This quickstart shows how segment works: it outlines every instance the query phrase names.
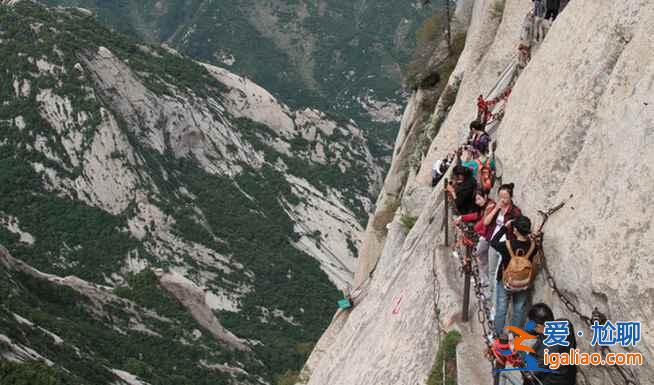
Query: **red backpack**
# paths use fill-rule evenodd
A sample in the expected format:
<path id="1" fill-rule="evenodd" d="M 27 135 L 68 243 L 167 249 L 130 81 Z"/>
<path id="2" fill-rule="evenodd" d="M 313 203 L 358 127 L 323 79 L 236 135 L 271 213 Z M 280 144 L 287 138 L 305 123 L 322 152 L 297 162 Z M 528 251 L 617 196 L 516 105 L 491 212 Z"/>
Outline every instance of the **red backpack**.
<path id="1" fill-rule="evenodd" d="M 485 191 L 489 191 L 493 188 L 495 181 L 495 171 L 491 165 L 491 160 L 489 159 L 482 163 L 479 159 L 477 160 L 478 166 L 478 175 L 480 187 Z"/>

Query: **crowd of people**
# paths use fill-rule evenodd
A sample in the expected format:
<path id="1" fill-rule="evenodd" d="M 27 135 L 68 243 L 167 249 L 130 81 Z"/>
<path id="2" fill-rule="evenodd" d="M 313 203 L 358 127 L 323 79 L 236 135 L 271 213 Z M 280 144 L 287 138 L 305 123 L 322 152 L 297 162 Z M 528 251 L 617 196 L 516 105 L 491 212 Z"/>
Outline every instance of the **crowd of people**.
<path id="1" fill-rule="evenodd" d="M 568 4 L 569 0 L 532 0 L 534 4 L 534 9 L 533 13 L 535 17 L 540 18 L 547 20 L 553 21 L 564 8 Z"/>
<path id="2" fill-rule="evenodd" d="M 479 269 L 478 279 L 484 291 L 494 328 L 487 337 L 490 347 L 490 356 L 495 358 L 495 367 L 512 366 L 525 366 L 524 357 L 513 350 L 513 334 L 508 330 L 512 327 L 523 329 L 537 337 L 533 342 L 534 357 L 539 368 L 544 368 L 543 353 L 544 328 L 546 323 L 555 320 L 553 312 L 546 304 L 540 303 L 530 306 L 533 283 L 539 267 L 539 257 L 541 234 L 533 230 L 530 218 L 524 215 L 514 200 L 514 183 L 501 183 L 495 156 L 495 147 L 486 128 L 497 118 L 491 111 L 502 101 L 508 99 L 512 87 L 508 87 L 493 99 L 486 100 L 481 94 L 477 101 L 477 116 L 469 127 L 469 134 L 463 146 L 434 163 L 432 170 L 432 186 L 436 186 L 451 171 L 452 179 L 446 181 L 445 186 L 449 200 L 453 202 L 454 224 L 466 234 L 467 239 L 475 241 L 473 256 Z M 526 67 L 531 57 L 532 44 L 540 42 L 545 38 L 551 24 L 570 0 L 533 0 L 533 10 L 527 15 L 518 48 L 518 69 Z M 570 366 L 554 371 L 523 372 L 524 385 L 576 385 L 576 367 Z M 569 333 L 570 346 L 577 346 L 573 333 Z M 510 358 L 502 355 L 507 351 L 512 351 Z"/>
<path id="3" fill-rule="evenodd" d="M 474 256 L 480 269 L 480 278 L 490 302 L 491 314 L 494 324 L 494 334 L 488 337 L 513 341 L 511 333 L 507 332 L 506 326 L 524 328 L 529 319 L 538 326 L 555 319 L 550 308 L 543 304 L 536 304 L 528 312 L 531 290 L 537 270 L 536 256 L 539 250 L 540 234 L 532 230 L 532 221 L 524 214 L 514 200 L 514 183 L 495 185 L 497 181 L 494 149 L 481 121 L 475 120 L 470 125 L 470 132 L 466 143 L 454 153 L 435 163 L 432 173 L 434 187 L 452 167 L 452 180 L 445 185 L 449 198 L 454 204 L 454 224 L 475 233 Z M 551 384 L 570 385 L 575 384 L 575 372 L 571 369 L 554 373 L 545 373 L 525 379 L 525 384 Z M 531 331 L 540 336 L 538 327 Z"/>
<path id="4" fill-rule="evenodd" d="M 531 233 L 531 220 L 523 215 L 520 209 L 513 201 L 514 184 L 510 183 L 499 186 L 496 199 L 491 198 L 491 190 L 494 186 L 496 170 L 494 156 L 490 149 L 490 138 L 479 121 L 475 121 L 470 124 L 470 133 L 467 143 L 441 163 L 457 162 L 452 169 L 453 180 L 448 183 L 446 187 L 457 214 L 454 218 L 455 225 L 469 224 L 479 238 L 474 252 L 483 273 L 481 279 L 488 289 L 488 297 L 492 299 L 495 318 L 496 334 L 501 334 L 504 328 L 508 304 L 513 304 L 512 325 L 523 325 L 526 302 L 526 288 L 522 286 L 510 289 L 507 287 L 516 283 L 506 280 L 504 275 L 513 254 L 518 253 L 532 259 L 536 249 L 535 238 Z M 439 174 L 435 173 L 434 178 L 439 180 Z"/>
<path id="5" fill-rule="evenodd" d="M 543 41 L 550 28 L 552 23 L 568 4 L 569 0 L 532 0 L 533 4 L 533 8 L 528 14 L 522 29 L 520 43 L 518 49 L 518 62 L 521 68 L 524 68 L 531 58 L 533 45 Z"/>

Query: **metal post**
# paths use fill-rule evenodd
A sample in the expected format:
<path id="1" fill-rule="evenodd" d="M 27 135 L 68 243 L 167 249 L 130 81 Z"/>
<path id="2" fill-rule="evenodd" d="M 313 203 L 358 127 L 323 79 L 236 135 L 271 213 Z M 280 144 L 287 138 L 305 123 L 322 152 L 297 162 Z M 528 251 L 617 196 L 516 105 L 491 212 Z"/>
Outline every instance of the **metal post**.
<path id="1" fill-rule="evenodd" d="M 444 246 L 447 247 L 449 246 L 449 209 L 449 197 L 447 189 L 448 183 L 449 182 L 447 178 L 445 178 L 444 183 L 445 188 L 444 189 L 444 215 L 443 219 L 444 237 Z"/>
<path id="2" fill-rule="evenodd" d="M 468 322 L 469 318 L 469 306 L 470 296 L 471 274 L 471 269 L 472 245 L 466 245 L 464 271 L 465 275 L 464 280 L 464 292 L 463 301 L 462 318 L 463 322 Z"/>
<path id="3" fill-rule="evenodd" d="M 499 385 L 500 383 L 500 372 L 494 372 L 493 375 L 493 385 Z M 497 369 L 497 365 L 494 365 L 494 369 Z"/>

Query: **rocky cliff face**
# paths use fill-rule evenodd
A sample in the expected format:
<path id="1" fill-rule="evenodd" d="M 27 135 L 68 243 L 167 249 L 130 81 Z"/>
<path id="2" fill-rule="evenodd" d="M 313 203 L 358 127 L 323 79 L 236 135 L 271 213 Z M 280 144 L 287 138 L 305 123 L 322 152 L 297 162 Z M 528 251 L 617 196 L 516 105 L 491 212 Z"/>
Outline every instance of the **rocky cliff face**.
<path id="1" fill-rule="evenodd" d="M 545 230 L 544 250 L 558 286 L 569 296 L 581 313 L 589 316 L 596 306 L 612 320 L 640 320 L 644 331 L 652 326 L 652 285 L 648 277 L 653 263 L 647 249 L 654 239 L 651 223 L 650 187 L 654 176 L 649 165 L 654 121 L 652 94 L 654 76 L 653 3 L 646 1 L 621 2 L 573 0 L 552 26 L 549 34 L 515 83 L 504 118 L 497 129 L 498 156 L 503 165 L 503 181 L 516 183 L 516 203 L 537 223 L 537 210 L 549 207 L 574 194 L 563 210 L 551 218 Z M 442 332 L 457 328 L 464 336 L 466 355 L 459 354 L 459 367 L 477 367 L 458 383 L 490 383 L 489 367 L 480 352 L 484 347 L 476 320 L 461 323 L 462 280 L 457 271 L 458 263 L 443 246 L 441 188 L 430 188 L 430 165 L 458 146 L 467 134 L 467 126 L 476 114 L 476 96 L 490 92 L 504 69 L 513 61 L 530 2 L 509 0 L 502 2 L 479 0 L 474 3 L 465 49 L 448 85 L 457 91 L 452 105 L 441 97 L 430 124 L 421 123 L 430 111 L 421 106 L 423 91 L 418 91 L 410 100 L 396 145 L 395 156 L 374 215 L 368 225 L 356 281 L 363 284 L 356 294 L 354 310 L 338 313 L 305 367 L 304 378 L 311 385 L 344 384 L 424 384 L 432 365 Z M 583 323 L 551 292 L 541 274 L 536 283 L 532 300 L 551 303 L 557 316 L 568 318 L 580 329 Z M 581 384 L 621 384 L 625 382 L 613 368 L 583 368 L 578 380 Z M 645 366 L 634 369 L 635 380 L 645 385 L 653 379 L 651 338 L 644 332 L 641 344 L 635 349 L 645 356 Z M 416 168 L 410 168 L 409 153 L 418 141 L 410 139 L 416 129 L 437 134 Z M 407 236 L 400 220 L 406 214 L 420 217 Z M 580 338 L 581 349 L 592 352 L 588 339 Z"/>
<path id="2" fill-rule="evenodd" d="M 249 77 L 295 108 L 313 107 L 328 113 L 353 119 L 371 134 L 373 151 L 377 159 L 388 166 L 386 158 L 389 154 L 406 95 L 402 92 L 402 68 L 410 61 L 415 44 L 415 33 L 425 19 L 436 13 L 443 2 L 429 4 L 416 0 L 374 1 L 360 0 L 211 0 L 164 0 L 144 2 L 140 0 L 113 2 L 93 0 L 45 0 L 47 4 L 84 7 L 96 13 L 99 21 L 117 30 L 152 42 L 165 43 L 186 55 Z"/>
<path id="3" fill-rule="evenodd" d="M 325 326 L 337 295 L 335 287 L 344 288 L 352 281 L 361 220 L 371 205 L 368 196 L 378 182 L 380 172 L 368 150 L 366 137 L 353 121 L 336 121 L 312 108 L 293 110 L 252 81 L 215 66 L 194 62 L 167 48 L 139 43 L 100 26 L 87 11 L 67 8 L 47 9 L 28 1 L 4 1 L 0 7 L 1 96 L 0 115 L 0 241 L 14 258 L 29 267 L 29 272 L 15 268 L 17 263 L 4 263 L 11 284 L 3 288 L 3 294 L 16 293 L 16 301 L 2 311 L 3 337 L 19 344 L 33 350 L 73 377 L 73 383 L 108 383 L 116 376 L 107 374 L 101 365 L 156 383 L 171 383 L 226 380 L 243 383 L 271 382 L 275 376 L 301 365 L 307 348 Z M 95 309 L 83 307 L 73 316 L 59 310 L 46 316 L 25 298 L 47 292 L 60 277 L 68 277 L 85 288 L 102 287 L 107 294 Z M 68 350 L 57 358 L 52 346 L 29 334 L 13 313 L 46 330 L 56 329 Z M 111 327 L 118 319 L 131 318 L 125 299 L 157 316 L 152 320 Z M 86 291 L 73 287 L 54 299 L 68 303 L 67 296 L 95 299 Z M 77 349 L 86 363 L 97 369 L 92 375 L 74 368 Z M 116 353 L 92 346 L 98 335 L 117 346 Z M 174 356 L 183 357 L 184 373 L 175 374 Z M 131 340 L 141 340 L 140 353 L 128 346 Z M 159 350 L 164 342 L 173 346 L 167 353 Z M 161 268 L 160 283 L 151 271 Z M 162 373 L 155 370 L 157 364 L 166 365 Z"/>

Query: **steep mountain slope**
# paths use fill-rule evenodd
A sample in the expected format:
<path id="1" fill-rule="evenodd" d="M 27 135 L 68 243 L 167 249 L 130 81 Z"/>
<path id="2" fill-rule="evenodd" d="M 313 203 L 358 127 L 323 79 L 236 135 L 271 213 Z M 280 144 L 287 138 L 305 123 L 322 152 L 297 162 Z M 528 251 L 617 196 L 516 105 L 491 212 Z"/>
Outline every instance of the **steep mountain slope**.
<path id="1" fill-rule="evenodd" d="M 397 126 L 405 96 L 401 93 L 402 69 L 410 60 L 415 46 L 415 30 L 443 4 L 426 5 L 418 0 L 384 1 L 348 0 L 291 1 L 287 0 L 163 0 L 153 1 L 131 0 L 116 2 L 92 0 L 48 0 L 47 4 L 85 7 L 96 12 L 100 21 L 118 30 L 155 42 L 163 42 L 198 60 L 228 67 L 233 71 L 251 78 L 297 109 L 309 106 L 328 113 L 353 119 L 377 138 L 371 144 L 376 155 L 388 155 Z"/>
<path id="2" fill-rule="evenodd" d="M 132 289 L 114 291 L 111 287 L 92 284 L 74 277 L 63 278 L 42 273 L 13 258 L 4 249 L 0 251 L 0 272 L 3 278 L 0 292 L 3 297 L 3 306 L 0 310 L 0 350 L 3 359 L 11 361 L 42 361 L 53 367 L 66 384 L 132 383 L 123 380 L 130 377 L 147 379 L 147 383 L 175 384 L 179 381 L 191 381 L 198 384 L 233 383 L 257 383 L 264 380 L 257 377 L 254 372 L 265 372 L 263 365 L 255 360 L 252 354 L 228 348 L 203 331 L 180 305 L 156 288 L 156 276 L 141 274 L 131 280 Z M 242 367 L 247 368 L 254 373 L 246 373 Z M 235 365 L 231 370 L 227 362 Z"/>
<path id="3" fill-rule="evenodd" d="M 148 383 L 205 383 L 230 380 L 245 383 L 270 382 L 275 375 L 302 365 L 307 349 L 325 326 L 337 295 L 334 286 L 345 287 L 351 282 L 361 220 L 370 206 L 368 196 L 379 175 L 362 133 L 351 121 L 332 121 L 315 109 L 292 110 L 253 82 L 217 67 L 195 63 L 168 49 L 138 43 L 101 27 L 86 10 L 46 9 L 28 1 L 4 1 L 0 8 L 0 99 L 0 243 L 30 269 L 16 269 L 13 262 L 4 262 L 14 302 L 3 303 L 2 323 L 13 333 L 2 335 L 38 353 L 75 378 L 75 383 L 106 384 L 115 376 L 101 369 L 105 367 L 136 374 Z M 56 342 L 35 340 L 32 323 L 61 336 L 69 353 L 58 355 Z M 102 301 L 92 293 L 57 288 L 69 280 L 84 288 L 100 286 Z M 81 356 L 95 366 L 87 371 L 70 365 Z M 163 345 L 171 346 L 169 353 L 160 352 Z M 57 298 L 43 294 L 55 290 Z"/>
<path id="4" fill-rule="evenodd" d="M 570 2 L 514 85 L 504 117 L 497 130 L 498 155 L 504 166 L 503 181 L 516 183 L 516 203 L 538 224 L 537 210 L 553 206 L 574 194 L 565 207 L 551 218 L 545 230 L 544 250 L 557 285 L 583 315 L 590 316 L 595 306 L 612 320 L 640 320 L 644 331 L 652 327 L 651 274 L 652 260 L 647 246 L 653 242 L 651 188 L 654 177 L 650 165 L 652 159 L 651 140 L 654 124 L 652 93 L 654 81 L 653 30 L 654 5 L 648 1 L 623 2 L 576 0 Z M 476 97 L 492 90 L 502 72 L 513 61 L 530 2 L 507 0 L 501 8 L 496 1 L 476 0 L 465 49 L 448 84 L 456 90 L 455 99 L 445 93 L 438 103 L 451 108 L 437 109 L 430 124 L 420 124 L 425 112 L 422 90 L 413 94 L 398 138 L 396 156 L 368 228 L 357 280 L 363 284 L 350 312 L 340 312 L 315 349 L 304 371 L 310 385 L 345 384 L 373 385 L 424 384 L 433 365 L 441 335 L 455 328 L 463 334 L 467 354 L 458 356 L 460 366 L 475 369 L 471 377 L 461 378 L 459 384 L 491 384 L 490 367 L 481 352 L 485 347 L 475 312 L 474 297 L 468 324 L 461 321 L 463 282 L 458 271 L 459 263 L 443 245 L 443 211 L 442 185 L 430 188 L 430 172 L 433 162 L 457 147 L 467 135 L 467 124 L 476 116 Z M 594 352 L 589 344 L 591 332 L 576 313 L 569 311 L 556 293 L 550 290 L 541 273 L 533 292 L 533 300 L 551 303 L 557 317 L 569 318 L 586 336 L 578 339 L 582 351 Z M 641 344 L 630 350 L 643 353 L 645 365 L 631 369 L 632 383 L 649 384 L 654 376 L 651 336 L 643 332 Z M 614 367 L 582 367 L 577 379 L 580 384 L 623 384 L 627 383 Z M 421 153 L 418 140 L 410 138 L 418 128 L 427 135 L 436 132 L 426 154 Z M 419 216 L 407 236 L 401 222 L 406 216 Z M 417 148 L 422 160 L 414 168 L 409 160 Z"/>

